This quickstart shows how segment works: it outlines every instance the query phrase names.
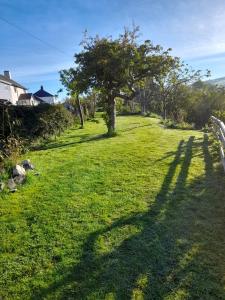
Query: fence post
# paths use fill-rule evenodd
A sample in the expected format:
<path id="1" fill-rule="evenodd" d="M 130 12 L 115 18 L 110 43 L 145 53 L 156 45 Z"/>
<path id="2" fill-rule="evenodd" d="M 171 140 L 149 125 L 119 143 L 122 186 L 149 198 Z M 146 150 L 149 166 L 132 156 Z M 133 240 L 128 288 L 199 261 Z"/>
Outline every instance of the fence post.
<path id="1" fill-rule="evenodd" d="M 225 147 L 225 125 L 222 121 L 217 118 L 213 116 L 211 116 L 212 126 L 213 131 L 215 136 L 219 142 L 220 146 L 220 153 L 221 161 L 225 172 L 225 155 L 224 151 Z"/>

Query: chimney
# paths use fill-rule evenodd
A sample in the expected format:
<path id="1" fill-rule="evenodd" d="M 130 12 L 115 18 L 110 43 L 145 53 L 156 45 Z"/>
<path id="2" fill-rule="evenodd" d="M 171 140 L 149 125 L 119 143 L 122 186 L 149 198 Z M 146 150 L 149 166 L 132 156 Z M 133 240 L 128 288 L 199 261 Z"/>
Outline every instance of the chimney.
<path id="1" fill-rule="evenodd" d="M 41 90 L 43 90 L 43 86 L 41 84 Z"/>
<path id="2" fill-rule="evenodd" d="M 8 78 L 9 79 L 11 79 L 11 76 L 10 71 L 4 71 L 4 76 Z"/>

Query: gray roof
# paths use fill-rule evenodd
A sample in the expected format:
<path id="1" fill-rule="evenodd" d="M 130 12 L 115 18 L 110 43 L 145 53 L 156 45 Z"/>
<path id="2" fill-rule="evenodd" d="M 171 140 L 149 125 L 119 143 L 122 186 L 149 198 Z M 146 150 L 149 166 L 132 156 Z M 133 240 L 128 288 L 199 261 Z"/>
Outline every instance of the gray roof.
<path id="1" fill-rule="evenodd" d="M 9 79 L 9 78 L 5 76 L 0 74 L 0 82 L 2 82 L 6 84 L 21 88 L 22 89 L 28 90 L 26 89 L 28 88 L 26 88 L 15 81 L 11 79 Z"/>
<path id="2" fill-rule="evenodd" d="M 32 96 L 32 93 L 22 93 L 24 94 L 20 94 L 18 101 L 19 99 L 19 101 L 22 100 L 30 100 Z"/>

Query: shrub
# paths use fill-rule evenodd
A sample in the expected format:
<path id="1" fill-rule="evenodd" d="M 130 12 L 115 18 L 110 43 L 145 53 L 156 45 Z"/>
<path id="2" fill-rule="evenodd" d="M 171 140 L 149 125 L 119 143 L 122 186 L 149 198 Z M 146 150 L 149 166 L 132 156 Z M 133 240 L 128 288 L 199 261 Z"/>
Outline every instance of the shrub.
<path id="1" fill-rule="evenodd" d="M 163 118 L 159 115 L 155 113 L 151 112 L 152 113 L 148 112 L 145 116 L 145 117 L 149 117 L 158 119 L 162 119 Z"/>
<path id="2" fill-rule="evenodd" d="M 43 112 L 39 117 L 39 121 L 36 128 L 35 129 L 35 135 L 46 139 L 47 138 L 54 135 L 59 135 L 67 128 L 73 124 L 73 119 L 72 114 L 61 105 L 57 105 L 53 106 L 50 106 L 47 111 Z"/>
<path id="3" fill-rule="evenodd" d="M 0 116 L 8 116 L 3 118 L 2 117 L 1 128 L 1 135 L 3 139 L 4 139 L 11 135 L 31 140 L 33 140 L 40 137 L 47 138 L 53 135 L 58 135 L 65 129 L 72 125 L 74 121 L 73 115 L 60 104 L 52 106 L 53 105 L 44 104 L 34 107 L 29 107 L 13 106 L 6 108 L 1 106 Z"/>
<path id="4" fill-rule="evenodd" d="M 20 138 L 12 137 L 14 136 L 10 136 L 3 140 L 1 141 L 0 148 L 2 156 L 5 157 L 10 158 L 8 157 L 13 157 L 14 154 L 16 159 L 25 149 L 25 145 L 24 141 Z"/>
<path id="5" fill-rule="evenodd" d="M 217 117 L 219 119 L 223 122 L 225 122 L 225 111 L 214 111 L 213 114 L 213 116 Z"/>
<path id="6" fill-rule="evenodd" d="M 62 131 L 63 131 L 74 123 L 74 116 L 60 104 L 52 106 L 47 104 L 43 104 L 35 107 L 28 107 L 12 106 L 8 107 L 4 106 L 0 106 L 0 171 L 12 162 L 15 163 L 20 155 L 22 153 L 26 150 L 26 146 L 39 138 L 43 138 L 46 139 L 52 136 L 60 135 Z"/>
<path id="7" fill-rule="evenodd" d="M 182 122 L 178 123 L 172 120 L 168 119 L 169 120 L 164 120 L 161 122 L 166 128 L 173 129 L 175 129 L 190 130 L 194 129 L 194 124 L 190 124 L 185 122 Z"/>
<path id="8" fill-rule="evenodd" d="M 98 119 L 92 118 L 90 119 L 89 120 L 89 121 L 94 123 L 99 124 L 100 122 Z"/>
<path id="9" fill-rule="evenodd" d="M 119 115 L 136 115 L 141 113 L 139 104 L 138 104 L 134 102 L 130 102 L 130 104 L 123 104 L 118 107 L 117 105 L 117 111 Z"/>
<path id="10" fill-rule="evenodd" d="M 22 153 L 26 152 L 27 148 L 26 149 L 25 141 L 18 137 L 10 136 L 3 140 L 3 138 L 0 142 L 0 174 L 2 173 L 3 169 L 9 169 L 12 165 L 16 163 L 19 157 Z"/>

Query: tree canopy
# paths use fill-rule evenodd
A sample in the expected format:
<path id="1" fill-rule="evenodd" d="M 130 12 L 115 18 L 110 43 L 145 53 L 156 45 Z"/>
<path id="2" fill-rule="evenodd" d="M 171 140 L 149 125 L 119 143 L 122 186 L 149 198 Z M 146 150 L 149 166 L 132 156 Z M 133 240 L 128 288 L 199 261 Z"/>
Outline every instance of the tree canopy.
<path id="1" fill-rule="evenodd" d="M 104 103 L 104 107 L 106 115 L 106 122 L 108 129 L 108 134 L 112 136 L 115 132 L 116 102 L 116 98 L 121 98 L 127 100 L 133 99 L 137 92 L 137 88 L 143 85 L 145 78 L 150 77 L 155 77 L 166 73 L 169 67 L 175 63 L 175 59 L 170 54 L 170 49 L 164 51 L 160 45 L 154 45 L 149 39 L 141 43 L 138 42 L 139 34 L 139 27 L 132 30 L 125 29 L 123 33 L 116 39 L 109 37 L 101 38 L 97 36 L 93 38 L 86 36 L 82 43 L 83 48 L 80 53 L 75 54 L 75 67 L 61 71 L 61 80 L 71 94 L 78 94 L 86 93 L 93 89 L 100 93 Z"/>

